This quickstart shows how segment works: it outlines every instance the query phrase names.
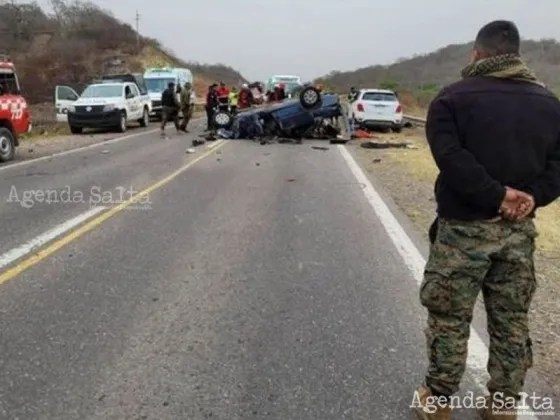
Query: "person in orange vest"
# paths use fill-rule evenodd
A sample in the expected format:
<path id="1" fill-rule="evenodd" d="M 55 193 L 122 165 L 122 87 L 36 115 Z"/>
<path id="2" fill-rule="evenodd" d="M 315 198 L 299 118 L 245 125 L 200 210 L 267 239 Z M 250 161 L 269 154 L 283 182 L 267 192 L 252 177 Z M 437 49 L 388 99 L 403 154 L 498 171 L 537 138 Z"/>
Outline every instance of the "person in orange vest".
<path id="1" fill-rule="evenodd" d="M 239 109 L 243 109 L 248 108 L 253 104 L 253 96 L 251 91 L 249 88 L 248 84 L 243 84 L 239 94 Z"/>
<path id="2" fill-rule="evenodd" d="M 221 84 L 217 90 L 218 100 L 220 109 L 227 109 L 229 106 L 229 90 L 226 86 L 224 82 L 223 81 L 219 83 Z"/>

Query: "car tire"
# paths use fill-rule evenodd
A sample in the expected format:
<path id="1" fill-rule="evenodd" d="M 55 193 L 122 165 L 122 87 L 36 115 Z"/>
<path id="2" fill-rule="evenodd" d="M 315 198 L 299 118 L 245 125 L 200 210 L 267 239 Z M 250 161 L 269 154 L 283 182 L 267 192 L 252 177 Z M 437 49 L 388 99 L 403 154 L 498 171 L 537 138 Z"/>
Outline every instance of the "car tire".
<path id="1" fill-rule="evenodd" d="M 320 104 L 321 100 L 321 92 L 313 86 L 308 86 L 301 91 L 299 97 L 300 103 L 304 109 L 308 109 L 313 108 Z"/>
<path id="2" fill-rule="evenodd" d="M 73 134 L 82 134 L 83 130 L 83 128 L 82 127 L 70 126 L 70 132 Z"/>
<path id="3" fill-rule="evenodd" d="M 392 130 L 395 133 L 401 133 L 402 131 L 402 127 L 393 127 Z"/>
<path id="4" fill-rule="evenodd" d="M 13 160 L 15 156 L 15 148 L 16 140 L 11 130 L 5 127 L 0 127 L 0 162 L 7 162 Z"/>
<path id="5" fill-rule="evenodd" d="M 119 132 L 123 133 L 127 131 L 127 124 L 128 124 L 126 112 L 125 111 L 121 111 L 118 129 Z"/>
<path id="6" fill-rule="evenodd" d="M 142 118 L 138 120 L 139 123 L 141 127 L 147 127 L 149 123 L 149 112 L 147 107 L 144 107 L 143 114 Z"/>
<path id="7" fill-rule="evenodd" d="M 230 127 L 233 121 L 233 120 L 232 116 L 228 113 L 223 111 L 218 111 L 220 112 L 215 113 L 212 119 L 214 121 L 212 121 L 215 127 L 220 128 L 226 128 Z"/>

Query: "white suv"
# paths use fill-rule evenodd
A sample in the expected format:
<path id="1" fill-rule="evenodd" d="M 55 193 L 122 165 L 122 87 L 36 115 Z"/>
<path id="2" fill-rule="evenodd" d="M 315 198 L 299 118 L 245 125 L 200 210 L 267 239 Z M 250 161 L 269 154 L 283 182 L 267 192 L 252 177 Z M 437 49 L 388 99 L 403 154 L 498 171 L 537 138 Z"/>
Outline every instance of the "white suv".
<path id="1" fill-rule="evenodd" d="M 403 109 L 396 94 L 392 90 L 372 89 L 362 89 L 359 92 L 356 100 L 350 104 L 350 113 L 349 117 L 354 120 L 355 124 L 360 127 L 369 128 L 378 128 L 391 129 L 395 132 L 401 132 L 403 127 Z"/>

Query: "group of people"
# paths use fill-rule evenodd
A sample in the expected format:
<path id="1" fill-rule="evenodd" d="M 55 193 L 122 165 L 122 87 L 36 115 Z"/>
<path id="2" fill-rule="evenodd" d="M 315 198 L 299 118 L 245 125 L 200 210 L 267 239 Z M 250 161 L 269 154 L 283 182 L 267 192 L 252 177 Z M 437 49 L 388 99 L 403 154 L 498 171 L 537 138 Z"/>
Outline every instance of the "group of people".
<path id="1" fill-rule="evenodd" d="M 186 82 L 182 88 L 179 84 L 176 88 L 175 83 L 170 82 L 167 89 L 162 94 L 161 103 L 162 101 L 162 110 L 161 133 L 162 137 L 165 137 L 165 128 L 168 122 L 173 122 L 178 134 L 179 133 L 183 132 L 188 133 L 187 127 L 193 113 L 194 105 L 191 100 L 192 88 L 192 83 Z M 181 123 L 179 123 L 179 111 L 181 111 L 183 118 Z M 177 93 L 179 93 L 179 99 L 177 99 Z"/>
<path id="2" fill-rule="evenodd" d="M 224 110 L 234 114 L 239 109 L 247 108 L 251 106 L 253 102 L 253 95 L 247 84 L 244 84 L 239 91 L 236 87 L 232 87 L 231 92 L 223 81 L 219 85 L 215 83 L 209 86 L 206 98 L 206 103 L 205 108 L 207 116 L 207 131 L 211 130 L 212 124 L 212 119 L 215 113 L 221 110 Z"/>
<path id="3" fill-rule="evenodd" d="M 212 119 L 215 113 L 219 111 L 227 111 L 234 115 L 239 110 L 248 108 L 256 104 L 257 102 L 248 84 L 244 83 L 239 90 L 234 86 L 229 90 L 224 82 L 220 82 L 220 84 L 213 84 L 209 86 L 206 98 L 206 104 L 205 108 L 207 116 L 207 131 L 211 130 L 212 126 Z M 274 102 L 281 101 L 287 98 L 286 87 L 284 83 L 280 83 L 264 95 L 267 102 Z"/>

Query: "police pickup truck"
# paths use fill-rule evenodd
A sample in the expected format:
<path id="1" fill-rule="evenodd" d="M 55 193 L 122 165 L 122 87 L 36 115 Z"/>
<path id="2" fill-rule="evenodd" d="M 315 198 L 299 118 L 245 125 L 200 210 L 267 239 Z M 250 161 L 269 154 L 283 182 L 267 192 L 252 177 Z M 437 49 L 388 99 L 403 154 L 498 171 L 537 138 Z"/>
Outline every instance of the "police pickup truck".
<path id="1" fill-rule="evenodd" d="M 152 105 L 141 75 L 128 73 L 124 74 L 105 75 L 89 84 L 80 96 L 69 86 L 57 86 L 55 98 L 58 122 L 68 122 L 71 132 L 77 134 L 81 133 L 84 128 L 114 128 L 121 132 L 126 132 L 129 121 L 136 121 L 142 126 L 148 126 Z"/>

